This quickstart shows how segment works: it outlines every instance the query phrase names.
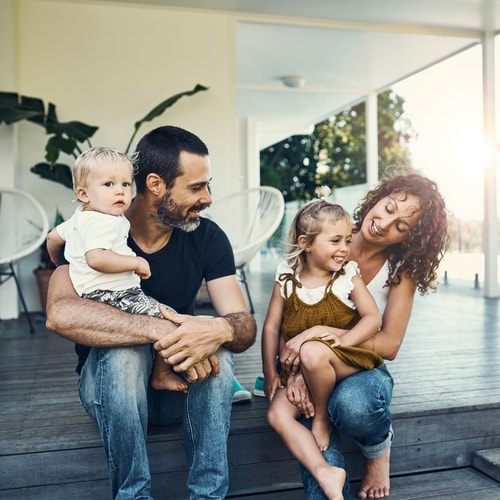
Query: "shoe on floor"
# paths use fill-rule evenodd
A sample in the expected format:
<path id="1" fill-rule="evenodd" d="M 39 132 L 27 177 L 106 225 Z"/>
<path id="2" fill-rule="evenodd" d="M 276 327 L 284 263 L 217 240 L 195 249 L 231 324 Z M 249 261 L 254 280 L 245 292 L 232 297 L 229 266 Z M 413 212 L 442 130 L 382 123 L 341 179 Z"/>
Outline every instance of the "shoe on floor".
<path id="1" fill-rule="evenodd" d="M 260 397 L 265 397 L 264 386 L 264 377 L 262 376 L 257 376 L 256 378 L 254 387 L 253 392 L 254 395 Z"/>
<path id="2" fill-rule="evenodd" d="M 233 383 L 233 395 L 232 402 L 233 404 L 237 403 L 241 403 L 250 401 L 252 397 L 251 393 L 246 388 L 242 386 L 238 380 L 234 376 Z"/>

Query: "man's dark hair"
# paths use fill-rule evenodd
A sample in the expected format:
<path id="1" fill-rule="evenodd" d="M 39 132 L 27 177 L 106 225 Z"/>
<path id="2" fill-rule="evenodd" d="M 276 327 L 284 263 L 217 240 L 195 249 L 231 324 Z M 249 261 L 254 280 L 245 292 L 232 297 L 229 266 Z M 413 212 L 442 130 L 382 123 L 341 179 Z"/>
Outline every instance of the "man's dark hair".
<path id="1" fill-rule="evenodd" d="M 208 149 L 204 142 L 192 133 L 184 129 L 172 126 L 163 126 L 155 129 L 145 135 L 138 143 L 136 149 L 137 158 L 135 162 L 136 170 L 134 179 L 138 193 L 143 193 L 145 189 L 146 178 L 151 173 L 155 173 L 161 177 L 165 183 L 167 188 L 171 188 L 176 180 L 183 173 L 179 159 L 182 151 L 203 156 L 209 155 Z"/>

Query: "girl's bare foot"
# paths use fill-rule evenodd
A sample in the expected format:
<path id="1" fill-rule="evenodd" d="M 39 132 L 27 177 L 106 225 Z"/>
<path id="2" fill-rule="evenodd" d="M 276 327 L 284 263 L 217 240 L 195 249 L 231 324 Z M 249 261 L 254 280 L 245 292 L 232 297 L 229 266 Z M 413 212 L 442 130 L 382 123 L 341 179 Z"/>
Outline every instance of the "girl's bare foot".
<path id="1" fill-rule="evenodd" d="M 311 431 L 317 443 L 319 448 L 322 452 L 328 449 L 332 430 L 332 426 L 329 419 L 321 419 L 316 415 L 313 420 L 312 424 Z"/>
<path id="2" fill-rule="evenodd" d="M 326 464 L 320 471 L 317 471 L 316 476 L 318 483 L 328 500 L 344 500 L 342 492 L 346 478 L 346 473 L 344 469 Z"/>
<path id="3" fill-rule="evenodd" d="M 357 494 L 358 498 L 363 499 L 378 499 L 387 497 L 390 493 L 390 479 L 389 475 L 390 467 L 390 448 L 386 453 L 374 459 L 367 459 L 365 474 L 359 490 Z"/>

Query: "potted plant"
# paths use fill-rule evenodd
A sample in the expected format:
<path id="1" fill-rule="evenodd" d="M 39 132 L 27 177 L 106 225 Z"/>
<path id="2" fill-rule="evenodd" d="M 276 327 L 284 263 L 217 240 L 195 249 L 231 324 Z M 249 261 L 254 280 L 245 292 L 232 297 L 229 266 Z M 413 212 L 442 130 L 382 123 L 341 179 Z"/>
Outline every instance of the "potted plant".
<path id="1" fill-rule="evenodd" d="M 44 129 L 48 137 L 45 149 L 44 161 L 36 164 L 30 168 L 32 172 L 45 179 L 61 184 L 72 190 L 72 181 L 71 166 L 57 161 L 62 153 L 69 155 L 76 159 L 83 150 L 92 147 L 91 138 L 99 128 L 79 121 L 59 122 L 57 117 L 56 106 L 49 101 L 47 108 L 42 99 L 20 95 L 14 92 L 6 92 L 0 91 L 0 124 L 10 125 L 24 120 L 40 126 Z M 161 115 L 183 97 L 191 96 L 201 91 L 209 90 L 205 86 L 198 84 L 191 90 L 182 92 L 168 98 L 156 106 L 140 120 L 134 123 L 134 129 L 124 152 L 128 153 L 140 127 L 145 123 L 153 120 Z M 40 298 L 43 310 L 45 312 L 46 292 L 50 276 L 55 266 L 51 262 L 44 243 L 40 250 L 40 261 L 38 267 L 34 270 L 40 291 Z M 63 221 L 61 213 L 57 209 L 54 226 Z"/>

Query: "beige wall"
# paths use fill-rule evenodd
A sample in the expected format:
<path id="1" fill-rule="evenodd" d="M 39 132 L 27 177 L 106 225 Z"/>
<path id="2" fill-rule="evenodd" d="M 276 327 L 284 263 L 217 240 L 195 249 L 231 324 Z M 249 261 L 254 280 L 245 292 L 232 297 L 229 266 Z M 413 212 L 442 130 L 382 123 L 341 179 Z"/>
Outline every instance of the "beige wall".
<path id="1" fill-rule="evenodd" d="M 133 131 L 133 124 L 164 99 L 176 93 L 191 89 L 198 83 L 209 87 L 208 91 L 181 100 L 163 115 L 140 130 L 139 136 L 151 129 L 166 123 L 187 128 L 200 136 L 207 144 L 210 150 L 214 180 L 212 185 L 215 196 L 221 196 L 243 186 L 244 168 L 240 161 L 235 104 L 235 20 L 224 14 L 203 13 L 159 7 L 88 2 L 61 2 L 49 0 L 1 0 L 0 9 L 1 25 L 14 26 L 13 33 L 3 30 L 0 41 L 11 49 L 0 52 L 2 71 L 7 68 L 10 78 L 0 78 L 2 90 L 10 90 L 56 103 L 59 121 L 79 120 L 100 127 L 91 143 L 113 146 L 124 149 Z M 57 207 L 67 216 L 72 212 L 70 190 L 41 179 L 29 172 L 30 166 L 43 159 L 44 138 L 42 129 L 32 124 L 18 124 L 17 129 L 18 143 L 15 138 L 15 127 L 0 126 L 0 145 L 7 143 L 9 147 L 0 152 L 0 160 L 11 154 L 15 159 L 6 178 L 15 177 L 15 185 L 30 192 L 40 200 L 52 221 Z M 22 261 L 21 273 L 30 309 L 38 309 L 38 299 L 31 272 L 36 265 L 37 255 Z M 73 163 L 68 156 L 64 161 Z"/>

